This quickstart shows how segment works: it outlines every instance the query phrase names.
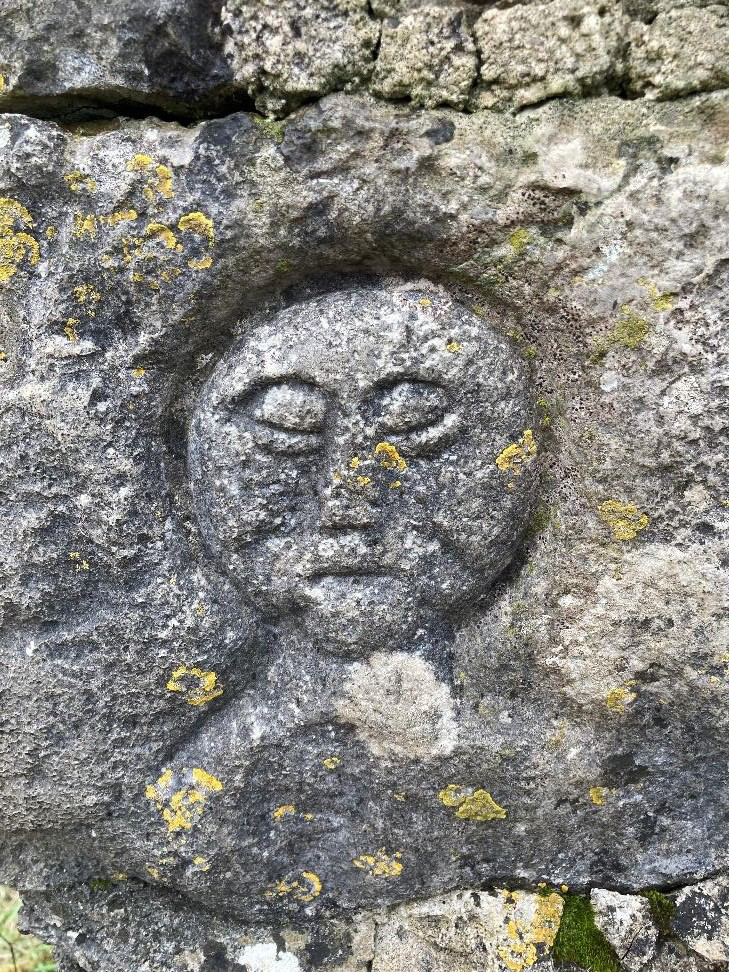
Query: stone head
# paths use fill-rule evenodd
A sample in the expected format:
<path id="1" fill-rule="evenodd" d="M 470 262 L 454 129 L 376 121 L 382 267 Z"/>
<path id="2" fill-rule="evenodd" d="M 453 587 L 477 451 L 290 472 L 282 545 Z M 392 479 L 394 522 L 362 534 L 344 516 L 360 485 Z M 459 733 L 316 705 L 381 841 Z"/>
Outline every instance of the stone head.
<path id="1" fill-rule="evenodd" d="M 535 452 L 524 370 L 518 356 L 487 322 L 436 289 L 404 286 L 394 289 L 363 287 L 342 290 L 292 305 L 253 327 L 219 362 L 198 397 L 190 432 L 189 468 L 198 526 L 211 553 L 249 601 L 271 620 L 294 616 L 298 627 L 319 647 L 345 657 L 363 657 L 376 650 L 401 648 L 436 621 L 453 622 L 486 590 L 514 553 L 528 510 Z"/>

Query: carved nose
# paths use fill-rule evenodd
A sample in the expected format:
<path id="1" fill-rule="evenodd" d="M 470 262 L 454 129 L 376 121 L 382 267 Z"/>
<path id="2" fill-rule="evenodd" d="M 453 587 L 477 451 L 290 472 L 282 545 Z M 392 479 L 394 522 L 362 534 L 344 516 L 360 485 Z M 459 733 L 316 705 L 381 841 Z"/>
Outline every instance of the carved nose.
<path id="1" fill-rule="evenodd" d="M 365 529 L 371 528 L 375 521 L 375 511 L 370 501 L 359 488 L 356 492 L 351 486 L 342 483 L 336 483 L 327 488 L 323 501 L 321 521 L 322 528 L 330 530 Z"/>

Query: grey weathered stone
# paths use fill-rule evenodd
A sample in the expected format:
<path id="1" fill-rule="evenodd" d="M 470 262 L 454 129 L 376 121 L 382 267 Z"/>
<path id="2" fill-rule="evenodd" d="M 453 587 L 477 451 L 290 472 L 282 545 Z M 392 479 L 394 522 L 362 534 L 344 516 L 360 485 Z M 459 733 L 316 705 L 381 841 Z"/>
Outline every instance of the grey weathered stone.
<path id="1" fill-rule="evenodd" d="M 493 7 L 486 10 L 474 27 L 481 60 L 480 75 L 482 86 L 475 98 L 475 104 L 480 107 L 512 106 L 518 108 L 559 96 L 582 96 L 606 91 L 619 66 L 622 38 L 622 17 L 619 5 L 586 0 L 553 0 L 547 3 L 519 4 L 503 8 Z"/>
<path id="2" fill-rule="evenodd" d="M 368 78 L 373 66 L 373 52 L 379 36 L 379 26 L 368 14 L 368 0 L 223 0 L 222 21 L 226 35 L 226 55 L 232 66 L 234 80 L 250 94 L 259 110 L 274 114 L 286 113 L 303 101 L 360 84 Z"/>
<path id="3" fill-rule="evenodd" d="M 710 880 L 695 886 L 682 889 L 676 896 L 676 913 L 672 921 L 672 927 L 676 933 L 695 953 L 712 963 L 729 963 L 729 880 L 723 877 L 715 880 Z"/>
<path id="4" fill-rule="evenodd" d="M 633 92 L 656 98 L 674 98 L 700 91 L 708 91 L 725 87 L 729 81 L 729 13 L 725 5 L 717 4 L 700 8 L 696 6 L 676 6 L 660 10 L 655 18 L 646 24 L 636 22 L 630 26 L 627 71 L 629 86 Z"/>
<path id="5" fill-rule="evenodd" d="M 592 889 L 590 900 L 594 913 L 596 925 L 613 947 L 623 967 L 631 972 L 637 972 L 645 967 L 656 955 L 658 939 L 658 931 L 652 918 L 648 899 L 638 895 L 627 895 L 601 889 Z"/>
<path id="6" fill-rule="evenodd" d="M 0 5 L 0 105 L 56 117 L 62 109 L 84 104 L 116 112 L 120 104 L 127 110 L 146 104 L 174 111 L 221 94 L 230 82 L 230 71 L 223 57 L 218 0 L 130 0 L 121 4 L 98 2 L 94 0 L 16 0 Z"/>
<path id="7" fill-rule="evenodd" d="M 563 906 L 563 899 L 556 893 L 542 895 L 516 891 L 502 891 L 495 894 L 480 892 L 459 892 L 395 909 L 387 919 L 378 925 L 374 945 L 372 972 L 409 972 L 414 969 L 427 969 L 431 972 L 471 972 L 474 968 L 486 972 L 504 972 L 509 969 L 548 968 L 542 960 L 548 956 L 558 930 Z"/>
<path id="8" fill-rule="evenodd" d="M 716 396 L 722 382 L 726 185 L 718 145 L 724 95 L 676 105 L 599 99 L 580 106 L 555 103 L 529 119 L 418 113 L 339 95 L 325 100 L 271 131 L 243 114 L 187 129 L 159 122 L 128 122 L 87 134 L 12 115 L 3 119 L 3 283 L 4 490 L 15 511 L 3 542 L 5 636 L 1 654 L 7 744 L 2 746 L 4 876 L 20 885 L 42 929 L 62 902 L 77 901 L 60 928 L 96 927 L 104 910 L 84 883 L 130 878 L 113 886 L 135 944 L 110 959 L 113 933 L 74 940 L 72 954 L 113 970 L 150 947 L 170 967 L 183 942 L 164 943 L 163 917 L 174 904 L 189 924 L 188 951 L 203 932 L 194 903 L 273 929 L 302 920 L 326 940 L 335 914 L 347 941 L 349 912 L 487 883 L 558 882 L 631 888 L 691 881 L 726 865 L 722 761 L 726 748 L 723 576 L 715 534 L 726 518 L 716 446 L 724 422 Z M 541 461 L 544 476 L 524 555 L 466 622 L 458 607 L 454 642 L 444 619 L 411 655 L 397 596 L 386 613 L 369 595 L 322 602 L 301 630 L 282 617 L 279 640 L 258 634 L 254 616 L 278 570 L 236 552 L 225 505 L 237 495 L 246 531 L 276 515 L 267 504 L 277 466 L 258 465 L 239 487 L 241 432 L 220 422 L 232 381 L 244 383 L 278 341 L 289 367 L 346 368 L 356 365 L 345 391 L 352 396 L 379 360 L 409 361 L 370 329 L 392 300 L 411 301 L 418 343 L 433 331 L 437 360 L 467 370 L 470 350 L 488 342 L 476 361 L 527 360 L 532 377 L 494 383 L 493 362 L 474 386 L 497 418 L 525 393 L 537 401 L 535 419 L 513 419 L 489 442 L 434 466 L 458 491 L 404 480 L 419 468 L 404 446 L 403 502 L 455 503 L 432 518 L 467 527 L 484 495 L 507 532 L 478 551 L 480 591 L 513 548 L 529 504 L 518 493 Z M 367 441 L 341 440 L 336 464 L 345 477 L 388 478 Z M 346 271 L 397 265 L 413 289 L 371 275 L 358 299 Z M 500 469 L 493 460 L 512 441 L 520 461 L 532 456 L 522 431 L 532 427 L 537 462 Z M 316 347 L 316 314 L 349 344 Z M 440 554 L 419 575 L 427 583 L 451 576 Z M 191 420 L 196 493 L 192 503 L 185 457 Z M 368 637 L 355 606 L 380 619 Z"/>
<path id="9" fill-rule="evenodd" d="M 426 6 L 418 9 L 400 19 L 386 20 L 383 25 L 381 47 L 372 82 L 372 92 L 387 98 L 411 98 L 415 105 L 434 107 L 441 104 L 462 108 L 466 102 L 477 73 L 476 48 L 462 10 L 457 7 Z"/>

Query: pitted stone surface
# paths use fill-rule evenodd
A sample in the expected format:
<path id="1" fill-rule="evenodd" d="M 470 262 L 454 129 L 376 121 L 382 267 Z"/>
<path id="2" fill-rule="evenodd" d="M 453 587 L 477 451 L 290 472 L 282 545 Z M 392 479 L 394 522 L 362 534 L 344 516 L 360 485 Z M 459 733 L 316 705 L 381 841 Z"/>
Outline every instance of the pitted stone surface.
<path id="1" fill-rule="evenodd" d="M 222 10 L 222 21 L 226 38 L 225 51 L 232 68 L 234 82 L 243 87 L 254 100 L 257 109 L 268 114 L 285 114 L 303 101 L 360 84 L 368 79 L 373 66 L 373 52 L 379 36 L 379 25 L 369 17 L 367 0 L 326 0 L 312 3 L 308 0 L 225 0 Z"/>
<path id="2" fill-rule="evenodd" d="M 430 107 L 445 105 L 468 112 L 489 109 L 514 112 L 552 98 L 591 98 L 609 93 L 622 97 L 673 98 L 727 87 L 727 7 L 703 0 L 559 0 L 497 5 L 459 0 L 267 0 L 156 0 L 101 4 L 90 0 L 20 0 L 0 7 L 0 109 L 71 120 L 153 112 L 187 121 L 254 108 L 270 118 L 283 118 L 300 105 L 332 92 L 369 92 L 381 98 Z"/>
<path id="3" fill-rule="evenodd" d="M 619 5 L 584 2 L 580 0 L 554 0 L 550 3 L 520 4 L 503 8 L 488 8 L 477 22 L 474 29 L 481 59 L 480 70 L 481 89 L 476 95 L 476 104 L 483 107 L 513 106 L 518 108 L 551 98 L 567 96 L 577 97 L 607 90 L 609 80 L 619 66 L 622 18 Z"/>
<path id="4" fill-rule="evenodd" d="M 674 98 L 700 91 L 706 91 L 726 87 L 729 80 L 729 13 L 725 6 L 718 4 L 701 8 L 680 5 L 659 11 L 656 17 L 647 24 L 637 22 L 631 25 L 629 35 L 629 50 L 627 68 L 629 86 L 633 92 L 656 98 Z"/>
<path id="5" fill-rule="evenodd" d="M 415 105 L 434 107 L 441 104 L 459 108 L 464 107 L 477 74 L 476 48 L 463 11 L 457 7 L 428 6 L 419 8 L 399 19 L 386 20 L 383 25 L 381 47 L 372 82 L 372 93 L 388 98 L 411 98 Z"/>

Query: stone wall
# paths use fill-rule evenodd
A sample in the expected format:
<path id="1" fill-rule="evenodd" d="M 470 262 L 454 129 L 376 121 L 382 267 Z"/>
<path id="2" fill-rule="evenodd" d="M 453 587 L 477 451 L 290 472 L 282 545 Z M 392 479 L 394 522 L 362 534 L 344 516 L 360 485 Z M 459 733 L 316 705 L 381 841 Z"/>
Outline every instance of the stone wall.
<path id="1" fill-rule="evenodd" d="M 55 944 L 63 972 L 486 970 L 571 969 L 705 972 L 729 968 L 727 522 L 726 446 L 729 171 L 727 157 L 727 6 L 668 2 L 459 4 L 342 0 L 20 3 L 0 8 L 0 422 L 3 442 L 0 673 L 1 878 L 22 891 L 27 926 Z"/>

